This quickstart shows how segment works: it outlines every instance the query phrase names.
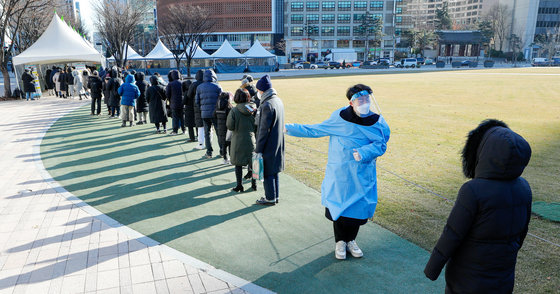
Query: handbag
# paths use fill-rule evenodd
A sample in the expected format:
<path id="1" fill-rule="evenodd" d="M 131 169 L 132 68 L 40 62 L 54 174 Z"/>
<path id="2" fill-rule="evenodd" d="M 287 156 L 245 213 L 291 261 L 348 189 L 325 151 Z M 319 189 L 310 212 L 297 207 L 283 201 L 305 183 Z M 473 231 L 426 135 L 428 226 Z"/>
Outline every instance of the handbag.
<path id="1" fill-rule="evenodd" d="M 253 153 L 252 164 L 252 175 L 253 179 L 257 180 L 264 181 L 264 170 L 262 154 L 260 153 Z"/>

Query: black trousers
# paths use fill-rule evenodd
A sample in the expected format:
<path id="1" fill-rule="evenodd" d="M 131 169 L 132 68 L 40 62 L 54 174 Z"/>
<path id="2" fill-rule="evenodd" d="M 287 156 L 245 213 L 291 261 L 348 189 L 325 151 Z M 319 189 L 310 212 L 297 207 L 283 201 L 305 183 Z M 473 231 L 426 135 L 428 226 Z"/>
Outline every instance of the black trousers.
<path id="1" fill-rule="evenodd" d="M 91 113 L 93 114 L 97 114 L 99 115 L 101 111 L 101 98 L 92 98 L 91 105 Z M 96 109 L 96 105 L 97 107 L 97 111 L 95 111 Z"/>
<path id="2" fill-rule="evenodd" d="M 237 187 L 243 186 L 242 185 L 243 175 L 242 166 L 235 166 L 235 171 Z M 250 163 L 248 166 L 248 173 L 251 174 L 252 172 L 252 168 Z M 252 178 L 251 179 L 252 186 L 256 186 L 256 180 Z"/>
<path id="3" fill-rule="evenodd" d="M 359 229 L 359 227 L 367 222 L 367 219 L 357 219 L 340 216 L 335 222 L 332 218 L 329 210 L 325 207 L 325 217 L 333 222 L 333 227 L 335 239 L 335 242 L 341 241 L 348 242 L 356 239 Z"/>
<path id="4" fill-rule="evenodd" d="M 160 130 L 160 124 L 160 123 L 155 123 L 156 130 Z M 165 123 L 161 123 L 161 125 L 162 125 L 164 130 L 166 130 L 166 123 L 164 122 Z"/>
<path id="5" fill-rule="evenodd" d="M 172 122 L 173 132 L 177 133 L 180 127 L 184 133 L 185 129 L 185 123 L 184 119 L 183 108 L 173 108 L 172 111 Z"/>
<path id="6" fill-rule="evenodd" d="M 188 127 L 187 126 L 188 130 L 189 139 L 193 141 L 196 139 L 195 134 L 195 127 L 189 126 Z M 194 113 L 190 113 L 190 114 L 188 113 L 188 109 L 186 107 L 184 110 L 184 122 L 186 126 L 188 120 L 188 116 L 190 115 L 194 115 Z M 192 112 L 192 110 L 190 111 Z"/>

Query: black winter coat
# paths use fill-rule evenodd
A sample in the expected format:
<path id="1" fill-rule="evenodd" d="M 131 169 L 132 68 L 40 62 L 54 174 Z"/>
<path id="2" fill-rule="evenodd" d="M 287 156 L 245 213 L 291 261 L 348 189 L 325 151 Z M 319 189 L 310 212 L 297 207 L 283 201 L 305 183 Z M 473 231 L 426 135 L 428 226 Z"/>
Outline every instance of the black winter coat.
<path id="1" fill-rule="evenodd" d="M 91 94 L 91 98 L 98 99 L 102 98 L 103 87 L 103 83 L 102 79 L 98 76 L 89 76 L 88 81 L 87 87 L 90 89 Z"/>
<path id="2" fill-rule="evenodd" d="M 215 115 L 217 119 L 217 135 L 219 146 L 225 146 L 226 141 L 227 127 L 226 123 L 228 115 L 232 108 L 232 106 L 229 102 L 228 96 L 223 98 L 219 98 L 216 106 Z"/>
<path id="3" fill-rule="evenodd" d="M 182 83 L 183 102 L 182 100 L 184 106 L 185 126 L 188 127 L 195 127 L 194 101 L 190 99 L 189 100 L 188 91 L 193 82 L 191 80 L 187 80 Z"/>
<path id="4" fill-rule="evenodd" d="M 118 93 L 118 88 L 122 85 L 122 81 L 119 77 L 118 79 L 118 74 L 116 69 L 112 69 L 111 72 L 111 77 L 108 82 L 107 85 L 107 89 L 109 92 L 109 96 L 108 105 L 112 107 L 119 107 L 120 105 L 121 98 L 119 94 Z"/>
<path id="5" fill-rule="evenodd" d="M 257 111 L 256 121 L 257 129 L 256 144 L 255 153 L 262 153 L 264 169 L 264 177 L 281 172 L 284 168 L 284 107 L 282 101 L 277 95 L 275 90 L 272 88 L 263 93 L 261 104 Z"/>
<path id="6" fill-rule="evenodd" d="M 34 78 L 33 74 L 32 74 L 28 72 L 24 72 L 22 75 L 23 86 L 24 92 L 35 92 L 35 86 L 34 82 L 35 78 Z"/>
<path id="7" fill-rule="evenodd" d="M 108 105 L 110 96 L 110 91 L 108 87 L 108 83 L 110 79 L 110 78 L 107 77 L 103 79 L 103 87 L 102 85 L 103 92 L 103 96 L 104 96 L 103 100 L 104 104 Z"/>
<path id="8" fill-rule="evenodd" d="M 63 71 L 59 74 L 59 78 L 58 79 L 60 83 L 60 91 L 68 91 L 67 76 L 68 74 L 65 72 Z"/>
<path id="9" fill-rule="evenodd" d="M 182 87 L 181 82 L 179 79 L 179 74 L 177 70 L 172 70 L 170 73 L 170 81 L 166 87 L 166 94 L 170 101 L 170 109 L 183 109 L 182 98 Z"/>
<path id="10" fill-rule="evenodd" d="M 149 110 L 149 106 L 146 97 L 146 92 L 149 87 L 149 85 L 147 81 L 145 81 L 145 75 L 143 72 L 139 72 L 135 74 L 136 84 L 139 89 L 140 93 L 140 95 L 136 101 L 136 108 L 137 112 L 148 112 Z"/>
<path id="11" fill-rule="evenodd" d="M 52 69 L 47 69 L 44 78 L 45 78 L 46 88 L 48 90 L 49 90 L 54 88 L 52 80 Z"/>
<path id="12" fill-rule="evenodd" d="M 196 73 L 195 77 L 196 81 L 191 84 L 188 91 L 188 99 L 192 101 L 195 121 L 195 125 L 198 129 L 203 127 L 203 120 L 202 120 L 200 107 L 194 103 L 195 98 L 196 94 L 196 91 L 199 85 L 203 83 L 203 78 L 204 70 L 200 70 Z"/>
<path id="13" fill-rule="evenodd" d="M 165 93 L 165 88 L 161 85 L 153 85 L 148 88 L 146 94 L 146 98 L 149 105 L 149 115 L 151 123 L 164 123 L 168 121 L 166 107 L 166 101 L 167 99 Z"/>
<path id="14" fill-rule="evenodd" d="M 474 151 L 476 155 L 476 166 L 473 179 L 465 183 L 459 191 L 457 200 L 450 214 L 443 232 L 434 249 L 424 271 L 427 277 L 433 280 L 437 279 L 446 262 L 446 293 L 513 293 L 517 254 L 527 234 L 531 213 L 532 192 L 528 183 L 521 175 L 531 156 L 530 146 L 522 137 L 505 127 L 493 127 L 486 131 Z"/>

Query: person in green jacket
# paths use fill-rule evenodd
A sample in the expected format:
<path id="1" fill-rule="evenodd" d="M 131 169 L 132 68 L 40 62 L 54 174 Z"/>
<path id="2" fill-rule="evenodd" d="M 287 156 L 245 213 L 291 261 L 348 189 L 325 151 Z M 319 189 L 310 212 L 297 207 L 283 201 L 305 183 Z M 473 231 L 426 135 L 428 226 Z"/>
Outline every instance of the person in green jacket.
<path id="1" fill-rule="evenodd" d="M 256 109 L 256 105 L 250 101 L 250 93 L 245 89 L 238 89 L 234 95 L 234 101 L 237 105 L 228 113 L 226 124 L 228 130 L 232 131 L 230 153 L 230 163 L 235 166 L 235 170 L 237 186 L 231 190 L 235 192 L 243 192 L 244 190 L 242 183 L 242 167 L 247 165 L 250 173 L 251 169 L 252 154 L 255 148 L 256 141 L 255 138 L 255 119 L 253 114 Z M 255 191 L 257 190 L 255 178 L 252 182 L 251 188 Z"/>

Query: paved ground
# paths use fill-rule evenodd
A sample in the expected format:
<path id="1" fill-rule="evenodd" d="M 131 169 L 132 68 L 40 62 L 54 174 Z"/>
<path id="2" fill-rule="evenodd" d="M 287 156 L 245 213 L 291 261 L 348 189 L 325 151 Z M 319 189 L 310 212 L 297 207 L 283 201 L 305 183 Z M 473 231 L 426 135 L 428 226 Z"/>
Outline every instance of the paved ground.
<path id="1" fill-rule="evenodd" d="M 334 258 L 334 242 L 331 223 L 324 218 L 319 193 L 285 174 L 280 177 L 281 202 L 278 206 L 264 208 L 253 203 L 262 193 L 262 185 L 257 192 L 234 193 L 230 190 L 234 185 L 233 167 L 222 165 L 219 157 L 208 160 L 202 158 L 204 151 L 193 149 L 194 143 L 185 143 L 185 136 L 153 135 L 153 125 L 120 128 L 120 121 L 102 116 L 93 118 L 85 106 L 64 116 L 50 128 L 41 145 L 41 157 L 49 173 L 70 192 L 121 224 L 148 236 L 148 244 L 164 244 L 265 288 L 281 293 L 365 293 L 369 292 L 382 293 L 439 293 L 443 291 L 443 278 L 434 283 L 425 278 L 422 271 L 429 254 L 423 249 L 372 223 L 363 226 L 357 241 L 365 252 L 365 258 L 339 261 Z M 219 146 L 214 142 L 215 156 Z"/>
<path id="2" fill-rule="evenodd" d="M 0 293 L 230 293 L 246 293 L 238 286 L 257 293 L 267 291 L 166 246 L 158 244 L 108 218 L 57 186 L 44 170 L 38 154 L 41 139 L 51 123 L 66 113 L 82 105 L 80 102 L 50 98 L 31 102 L 18 101 L 10 102 L 0 102 L 0 148 L 0 169 L 2 173 L 0 184 Z"/>

